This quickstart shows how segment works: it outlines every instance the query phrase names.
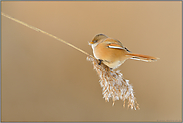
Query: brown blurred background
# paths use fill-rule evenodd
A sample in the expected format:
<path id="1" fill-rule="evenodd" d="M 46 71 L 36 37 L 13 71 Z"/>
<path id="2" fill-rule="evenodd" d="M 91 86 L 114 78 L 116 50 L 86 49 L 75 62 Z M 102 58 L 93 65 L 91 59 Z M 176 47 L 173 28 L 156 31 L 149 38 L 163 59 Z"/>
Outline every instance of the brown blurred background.
<path id="1" fill-rule="evenodd" d="M 106 103 L 102 96 L 102 91 L 98 81 L 99 77 L 89 61 L 86 60 L 86 55 L 48 36 L 30 29 L 2 16 L 2 121 L 181 121 L 182 111 L 182 84 L 182 65 L 182 47 L 181 30 L 182 24 L 181 1 L 173 2 L 127 2 L 123 1 L 119 2 L 60 2 L 2 2 L 2 12 L 3 12 L 29 24 L 39 28 L 75 45 L 91 54 L 92 50 L 87 43 L 98 33 L 103 33 L 111 37 L 118 39 L 133 52 L 159 57 L 159 62 L 149 63 L 138 61 L 128 60 L 119 68 L 126 79 L 129 79 L 134 89 L 136 97 L 141 109 L 136 111 L 122 107 L 122 101 L 117 101 L 113 107 L 111 101 Z"/>

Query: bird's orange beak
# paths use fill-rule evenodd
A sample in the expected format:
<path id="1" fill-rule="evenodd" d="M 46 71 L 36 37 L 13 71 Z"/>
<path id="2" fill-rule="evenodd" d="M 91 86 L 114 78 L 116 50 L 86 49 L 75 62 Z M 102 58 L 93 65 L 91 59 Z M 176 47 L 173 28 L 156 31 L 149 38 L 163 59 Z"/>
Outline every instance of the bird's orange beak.
<path id="1" fill-rule="evenodd" d="M 88 41 L 89 45 L 94 44 L 91 40 L 89 43 Z"/>

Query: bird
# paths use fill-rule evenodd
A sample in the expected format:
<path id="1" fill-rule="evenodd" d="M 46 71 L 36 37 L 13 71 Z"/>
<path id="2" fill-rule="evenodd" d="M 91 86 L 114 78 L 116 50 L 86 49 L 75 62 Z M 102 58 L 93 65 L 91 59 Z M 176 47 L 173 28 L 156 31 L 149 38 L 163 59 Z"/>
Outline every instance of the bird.
<path id="1" fill-rule="evenodd" d="M 90 42 L 89 40 L 89 45 L 91 46 L 93 50 L 93 53 L 94 57 L 100 62 L 97 64 L 101 65 L 101 63 L 105 64 L 107 66 L 111 69 L 115 69 L 122 65 L 127 59 L 139 60 L 141 61 L 150 62 L 157 61 L 159 58 L 146 55 L 137 54 L 133 53 L 124 46 L 123 45 L 119 40 L 112 38 L 109 37 L 104 34 L 98 34 L 94 36 L 94 37 Z"/>

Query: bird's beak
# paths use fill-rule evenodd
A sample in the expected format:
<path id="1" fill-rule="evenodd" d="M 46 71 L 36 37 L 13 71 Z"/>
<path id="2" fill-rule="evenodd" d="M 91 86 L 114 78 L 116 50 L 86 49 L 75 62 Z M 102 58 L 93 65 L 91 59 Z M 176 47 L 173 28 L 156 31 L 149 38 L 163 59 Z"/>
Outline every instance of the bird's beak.
<path id="1" fill-rule="evenodd" d="M 89 40 L 88 44 L 91 45 L 94 43 L 90 41 Z"/>

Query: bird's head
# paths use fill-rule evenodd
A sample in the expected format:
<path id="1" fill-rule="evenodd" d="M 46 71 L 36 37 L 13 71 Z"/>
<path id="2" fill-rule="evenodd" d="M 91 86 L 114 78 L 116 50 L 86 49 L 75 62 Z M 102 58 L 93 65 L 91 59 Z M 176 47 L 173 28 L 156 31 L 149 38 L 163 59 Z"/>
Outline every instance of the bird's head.
<path id="1" fill-rule="evenodd" d="M 89 45 L 94 45 L 98 44 L 101 40 L 102 39 L 108 38 L 106 35 L 102 34 L 99 34 L 95 35 L 96 36 L 92 39 L 93 40 L 89 42 Z"/>

